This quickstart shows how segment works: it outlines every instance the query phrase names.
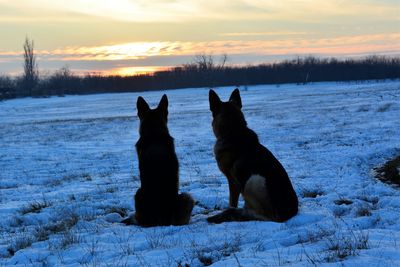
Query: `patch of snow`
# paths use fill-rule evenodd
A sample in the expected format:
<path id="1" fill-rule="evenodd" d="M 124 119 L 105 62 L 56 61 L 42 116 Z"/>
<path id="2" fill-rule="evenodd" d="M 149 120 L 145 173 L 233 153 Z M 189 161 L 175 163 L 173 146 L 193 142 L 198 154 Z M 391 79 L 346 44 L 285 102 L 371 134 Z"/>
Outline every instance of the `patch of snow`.
<path id="1" fill-rule="evenodd" d="M 244 113 L 249 125 L 258 135 L 261 142 L 273 152 L 286 168 L 300 200 L 299 215 L 284 223 L 266 222 L 236 222 L 213 225 L 206 222 L 207 217 L 228 206 L 228 189 L 226 179 L 218 169 L 213 153 L 215 138 L 211 129 L 211 116 L 208 104 L 208 89 L 188 89 L 154 92 L 55 97 L 44 99 L 18 99 L 0 102 L 0 265 L 36 265 L 65 266 L 88 265 L 115 266 L 202 266 L 207 263 L 216 266 L 302 266 L 340 263 L 349 266 L 400 266 L 400 197 L 398 189 L 375 180 L 371 173 L 372 168 L 381 164 L 400 147 L 398 116 L 400 109 L 400 81 L 359 83 L 329 83 L 248 86 L 247 90 L 241 91 Z M 135 108 L 136 99 L 140 95 L 155 106 L 164 92 L 169 96 L 169 130 L 175 140 L 176 150 L 180 163 L 180 190 L 191 194 L 197 202 L 189 225 L 147 228 L 118 224 L 121 219 L 134 211 L 133 196 L 139 185 L 137 157 L 134 145 L 138 137 L 138 121 Z M 227 100 L 234 87 L 216 88 L 222 100 Z M 347 205 L 340 205 L 342 198 L 349 201 Z"/>

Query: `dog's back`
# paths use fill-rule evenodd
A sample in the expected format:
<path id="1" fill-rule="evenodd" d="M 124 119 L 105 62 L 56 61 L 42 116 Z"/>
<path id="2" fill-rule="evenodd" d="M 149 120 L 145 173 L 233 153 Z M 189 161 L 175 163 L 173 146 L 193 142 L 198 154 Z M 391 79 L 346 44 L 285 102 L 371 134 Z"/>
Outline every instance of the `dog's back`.
<path id="1" fill-rule="evenodd" d="M 150 109 L 148 105 L 140 96 L 137 103 L 138 113 L 140 120 L 140 137 L 136 145 L 139 162 L 139 167 L 141 186 L 135 194 L 135 207 L 136 211 L 135 218 L 138 224 L 144 226 L 169 225 L 179 225 L 188 223 L 193 206 L 193 201 L 189 194 L 178 194 L 179 184 L 178 170 L 179 166 L 175 151 L 173 138 L 169 134 L 167 126 L 168 106 L 168 101 L 165 94 L 161 100 L 159 106 L 155 109 Z"/>
<path id="2" fill-rule="evenodd" d="M 136 148 L 138 153 L 141 187 L 136 194 L 135 199 L 136 213 L 136 217 L 140 224 L 147 225 L 166 225 L 171 224 L 174 209 L 178 193 L 178 162 L 175 154 L 172 136 L 164 135 L 166 136 L 157 136 L 141 137 L 137 143 Z"/>
<path id="3" fill-rule="evenodd" d="M 243 154 L 243 160 L 248 162 L 247 163 L 244 168 L 247 168 L 246 172 L 253 174 L 251 175 L 257 174 L 265 179 L 265 188 L 269 201 L 269 207 L 271 214 L 272 220 L 281 222 L 289 219 L 297 214 L 298 210 L 298 201 L 297 196 L 290 181 L 289 177 L 285 169 L 272 153 L 265 147 L 259 143 L 257 137 L 257 141 L 251 146 L 249 146 L 248 152 Z"/>

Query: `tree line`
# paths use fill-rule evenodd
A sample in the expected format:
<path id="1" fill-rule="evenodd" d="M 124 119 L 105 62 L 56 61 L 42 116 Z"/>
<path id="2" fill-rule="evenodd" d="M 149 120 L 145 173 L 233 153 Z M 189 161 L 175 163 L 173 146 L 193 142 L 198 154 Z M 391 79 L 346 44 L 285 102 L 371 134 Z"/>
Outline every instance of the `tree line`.
<path id="1" fill-rule="evenodd" d="M 24 47 L 24 73 L 21 77 L 13 78 L 5 76 L 0 76 L 0 99 L 31 96 L 36 97 L 42 97 L 56 95 L 62 96 L 66 94 L 84 94 L 122 92 L 135 92 L 140 91 L 174 89 L 193 87 L 240 86 L 261 84 L 304 83 L 327 81 L 351 81 L 393 79 L 400 79 L 400 57 L 372 56 L 356 59 L 319 58 L 311 56 L 292 59 L 279 62 L 245 66 L 226 66 L 227 58 L 226 54 L 218 61 L 211 55 L 197 55 L 192 62 L 166 70 L 153 73 L 130 76 L 126 76 L 87 74 L 83 76 L 74 75 L 66 66 L 49 76 L 39 77 L 36 61 L 33 51 L 33 41 L 25 40 Z"/>

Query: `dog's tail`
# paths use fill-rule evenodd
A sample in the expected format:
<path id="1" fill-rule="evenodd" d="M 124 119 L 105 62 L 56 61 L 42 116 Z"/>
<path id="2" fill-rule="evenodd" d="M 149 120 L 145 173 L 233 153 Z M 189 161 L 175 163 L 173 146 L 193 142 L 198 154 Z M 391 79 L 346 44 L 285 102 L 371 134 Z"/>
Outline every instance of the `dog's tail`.
<path id="1" fill-rule="evenodd" d="M 207 218 L 207 221 L 211 223 L 220 223 L 224 222 L 241 221 L 269 221 L 270 219 L 262 215 L 258 214 L 254 211 L 249 209 L 237 208 L 230 208 L 218 214 Z"/>
<path id="2" fill-rule="evenodd" d="M 192 197 L 187 193 L 182 193 L 178 195 L 177 203 L 176 204 L 174 216 L 172 224 L 175 225 L 184 225 L 189 223 L 189 222 L 194 205 L 194 201 Z"/>

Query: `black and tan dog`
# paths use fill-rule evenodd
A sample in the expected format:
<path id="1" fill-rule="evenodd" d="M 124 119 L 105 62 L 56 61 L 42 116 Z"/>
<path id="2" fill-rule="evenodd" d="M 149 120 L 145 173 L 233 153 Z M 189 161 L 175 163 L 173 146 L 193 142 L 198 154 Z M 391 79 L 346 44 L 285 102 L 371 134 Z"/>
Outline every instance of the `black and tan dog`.
<path id="1" fill-rule="evenodd" d="M 137 104 L 138 116 L 140 120 L 140 126 L 139 131 L 140 137 L 136 145 L 139 162 L 139 167 L 141 186 L 137 191 L 135 195 L 135 207 L 136 211 L 134 216 L 123 221 L 125 224 L 136 224 L 147 227 L 151 226 L 174 225 L 181 225 L 188 224 L 191 214 L 193 208 L 194 202 L 190 195 L 185 193 L 179 194 L 178 160 L 175 151 L 174 143 L 173 139 L 170 135 L 167 127 L 168 107 L 168 100 L 166 95 L 164 95 L 156 109 L 151 109 L 142 97 L 138 97 Z"/>
<path id="2" fill-rule="evenodd" d="M 212 125 L 214 133 L 217 139 L 214 149 L 215 156 L 220 170 L 224 173 L 228 180 L 229 190 L 230 195 L 229 200 L 230 208 L 218 214 L 207 219 L 209 222 L 218 223 L 230 221 L 267 220 L 279 222 L 285 221 L 296 215 L 298 211 L 298 200 L 289 178 L 284 168 L 269 150 L 260 144 L 257 136 L 254 131 L 248 128 L 243 114 L 241 110 L 242 106 L 239 90 L 235 89 L 232 93 L 228 102 L 222 102 L 217 94 L 211 89 L 209 93 L 210 110 L 212 111 L 213 120 Z M 240 192 L 245 201 L 244 208 L 237 208 Z"/>

